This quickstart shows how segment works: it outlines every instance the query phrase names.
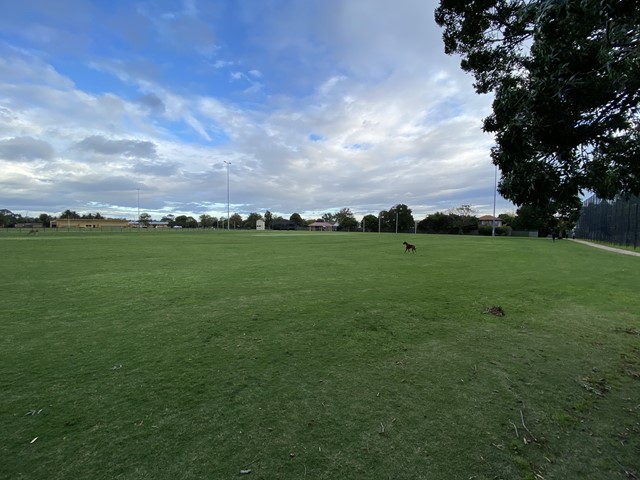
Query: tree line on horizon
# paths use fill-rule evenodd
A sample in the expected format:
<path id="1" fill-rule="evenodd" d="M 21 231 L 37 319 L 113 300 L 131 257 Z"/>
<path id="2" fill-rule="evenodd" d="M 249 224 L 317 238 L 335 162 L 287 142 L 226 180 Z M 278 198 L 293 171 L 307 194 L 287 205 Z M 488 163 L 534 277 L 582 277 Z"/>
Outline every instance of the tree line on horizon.
<path id="1" fill-rule="evenodd" d="M 439 211 L 427 215 L 421 220 L 416 220 L 410 208 L 404 204 L 397 204 L 386 210 L 381 211 L 377 216 L 372 214 L 365 215 L 361 221 L 357 220 L 349 208 L 343 208 L 334 213 L 328 212 L 316 218 L 305 219 L 298 213 L 294 213 L 287 218 L 272 213 L 268 210 L 263 214 L 252 212 L 245 219 L 238 213 L 231 214 L 230 219 L 203 214 L 198 219 L 187 215 L 166 215 L 157 220 L 148 213 L 141 213 L 139 220 L 142 225 L 148 226 L 155 221 L 166 222 L 169 227 L 196 228 L 212 228 L 255 229 L 258 220 L 264 220 L 266 230 L 284 230 L 305 229 L 314 222 L 326 222 L 336 226 L 341 231 L 391 232 L 412 232 L 446 234 L 468 234 L 476 231 L 481 234 L 492 235 L 492 226 L 480 226 L 477 212 L 469 205 L 464 205 L 444 211 Z M 577 220 L 577 216 L 561 217 L 553 208 L 530 205 L 518 208 L 515 213 L 504 213 L 497 216 L 502 222 L 502 226 L 495 229 L 496 235 L 508 235 L 511 230 L 537 230 L 542 237 L 551 233 L 572 230 Z M 0 212 L 0 228 L 12 228 L 23 224 L 38 223 L 47 229 L 50 221 L 59 218 L 82 219 L 108 219 L 100 213 L 80 213 L 67 209 L 56 217 L 44 213 L 36 217 L 21 216 L 3 208 Z"/>

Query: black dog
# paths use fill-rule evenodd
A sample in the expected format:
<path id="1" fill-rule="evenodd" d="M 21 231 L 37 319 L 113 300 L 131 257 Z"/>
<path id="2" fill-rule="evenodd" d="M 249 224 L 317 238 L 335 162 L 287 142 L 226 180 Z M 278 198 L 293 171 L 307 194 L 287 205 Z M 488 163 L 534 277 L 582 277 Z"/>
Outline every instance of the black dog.
<path id="1" fill-rule="evenodd" d="M 416 246 L 405 241 L 404 243 L 403 241 L 403 245 L 405 245 L 405 253 L 409 252 L 416 253 Z"/>

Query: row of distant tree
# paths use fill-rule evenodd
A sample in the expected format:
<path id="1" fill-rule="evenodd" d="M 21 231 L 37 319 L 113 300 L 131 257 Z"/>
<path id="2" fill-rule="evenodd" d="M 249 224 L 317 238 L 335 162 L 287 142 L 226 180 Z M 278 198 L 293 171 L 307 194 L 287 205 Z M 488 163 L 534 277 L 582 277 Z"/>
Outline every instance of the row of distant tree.
<path id="1" fill-rule="evenodd" d="M 345 231 L 365 230 L 371 232 L 412 232 L 448 234 L 464 234 L 476 231 L 487 234 L 491 234 L 491 228 L 480 228 L 477 213 L 469 204 L 452 209 L 427 215 L 421 220 L 415 219 L 410 208 L 404 204 L 398 204 L 376 215 L 368 214 L 359 222 L 349 208 L 344 208 L 334 213 L 326 213 L 317 218 L 305 219 L 298 213 L 294 213 L 287 218 L 273 214 L 268 210 L 263 214 L 252 212 L 245 218 L 236 212 L 228 218 L 212 216 L 207 214 L 200 215 L 198 219 L 187 215 L 167 215 L 155 220 L 149 213 L 141 213 L 140 222 L 147 225 L 154 221 L 166 221 L 169 227 L 196 228 L 214 228 L 255 229 L 257 220 L 264 220 L 266 229 L 304 229 L 313 222 L 320 221 L 338 225 L 338 229 Z M 498 216 L 504 225 L 496 230 L 497 235 L 507 234 L 509 230 L 538 230 L 540 235 L 545 236 L 554 231 L 558 232 L 572 230 L 577 218 L 565 218 L 558 216 L 554 209 L 535 206 L 522 206 L 514 213 L 505 213 Z M 0 226 L 10 228 L 20 224 L 39 223 L 46 228 L 54 218 L 87 219 L 100 219 L 107 218 L 99 213 L 86 213 L 82 214 L 67 209 L 56 218 L 44 213 L 36 217 L 28 217 L 3 209 L 0 213 Z"/>

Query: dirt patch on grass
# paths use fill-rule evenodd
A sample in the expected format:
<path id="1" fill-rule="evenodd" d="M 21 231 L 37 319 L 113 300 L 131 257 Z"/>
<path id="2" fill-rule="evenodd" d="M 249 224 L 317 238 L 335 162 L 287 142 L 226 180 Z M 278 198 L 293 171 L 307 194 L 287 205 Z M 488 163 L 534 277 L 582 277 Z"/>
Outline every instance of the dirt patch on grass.
<path id="1" fill-rule="evenodd" d="M 610 387 L 607 382 L 604 378 L 599 379 L 595 379 L 589 376 L 581 378 L 579 382 L 582 387 L 586 389 L 586 390 L 599 396 L 601 396 L 610 390 Z"/>
<path id="2" fill-rule="evenodd" d="M 500 306 L 494 306 L 487 308 L 481 313 L 486 314 L 491 314 L 497 316 L 505 316 L 505 314 L 504 309 Z"/>

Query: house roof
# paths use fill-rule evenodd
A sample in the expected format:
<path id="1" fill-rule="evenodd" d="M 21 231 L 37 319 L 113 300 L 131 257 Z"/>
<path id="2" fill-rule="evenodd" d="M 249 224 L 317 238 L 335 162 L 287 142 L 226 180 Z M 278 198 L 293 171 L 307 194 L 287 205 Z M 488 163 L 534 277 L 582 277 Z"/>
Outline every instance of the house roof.
<path id="1" fill-rule="evenodd" d="M 484 215 L 480 217 L 479 218 L 480 221 L 489 220 L 501 220 L 500 218 L 492 216 L 493 215 Z"/>

